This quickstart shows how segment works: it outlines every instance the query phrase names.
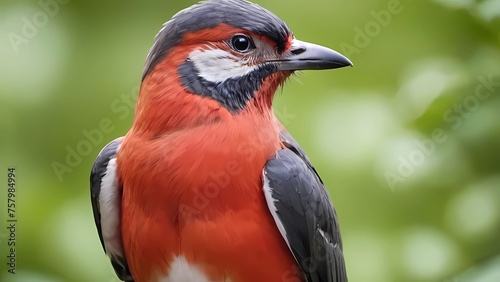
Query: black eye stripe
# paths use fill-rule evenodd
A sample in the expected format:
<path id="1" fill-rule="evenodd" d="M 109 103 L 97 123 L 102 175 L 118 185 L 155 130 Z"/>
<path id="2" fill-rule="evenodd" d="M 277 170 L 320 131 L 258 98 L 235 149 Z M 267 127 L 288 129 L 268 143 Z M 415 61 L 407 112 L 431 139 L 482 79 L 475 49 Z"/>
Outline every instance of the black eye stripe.
<path id="1" fill-rule="evenodd" d="M 215 100 L 231 112 L 231 113 L 236 114 L 245 108 L 247 104 L 255 95 L 261 86 L 265 78 L 278 71 L 276 65 L 272 64 L 267 64 L 260 67 L 243 76 L 234 78 L 230 78 L 221 83 L 217 83 L 206 80 L 198 75 L 198 71 L 192 61 L 188 59 L 178 67 L 178 73 L 183 85 L 188 92 Z"/>

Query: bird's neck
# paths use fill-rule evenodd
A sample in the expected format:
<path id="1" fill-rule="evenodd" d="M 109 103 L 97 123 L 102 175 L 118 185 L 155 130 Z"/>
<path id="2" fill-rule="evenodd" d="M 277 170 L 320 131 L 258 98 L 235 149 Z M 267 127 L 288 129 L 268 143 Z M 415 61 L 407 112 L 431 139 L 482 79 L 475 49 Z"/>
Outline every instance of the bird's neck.
<path id="1" fill-rule="evenodd" d="M 176 73 L 164 73 L 160 76 L 153 73 L 143 81 L 138 100 L 134 120 L 133 131 L 142 136 L 149 136 L 153 138 L 173 131 L 177 131 L 213 123 L 223 120 L 233 119 L 237 116 L 246 116 L 253 119 L 256 116 L 262 115 L 265 119 L 274 117 L 272 109 L 272 101 L 276 90 L 282 83 L 283 79 L 271 76 L 264 81 L 259 91 L 252 100 L 248 101 L 247 107 L 239 113 L 232 113 L 221 105 L 215 100 L 188 92 L 181 84 Z"/>

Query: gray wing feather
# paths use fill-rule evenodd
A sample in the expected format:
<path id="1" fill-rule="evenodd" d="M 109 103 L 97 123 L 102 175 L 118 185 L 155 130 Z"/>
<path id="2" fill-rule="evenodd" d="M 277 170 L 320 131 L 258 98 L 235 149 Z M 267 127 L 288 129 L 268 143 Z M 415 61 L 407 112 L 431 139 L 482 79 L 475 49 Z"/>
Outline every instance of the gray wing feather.
<path id="1" fill-rule="evenodd" d="M 115 156 L 124 138 L 118 138 L 106 145 L 99 154 L 92 168 L 90 178 L 90 184 L 91 200 L 95 222 L 103 249 L 109 256 L 113 267 L 117 275 L 122 281 L 133 282 L 133 279 L 128 267 L 121 243 L 121 236 L 115 236 L 119 238 L 113 238 L 113 242 L 107 241 L 103 233 L 103 221 L 108 221 L 101 217 L 104 210 L 113 212 L 118 217 L 114 219 L 119 221 L 121 192 L 121 186 L 116 179 L 108 183 L 102 180 L 110 176 L 110 163 L 115 164 L 116 161 Z M 103 207 L 100 198 L 109 196 L 115 197 L 115 201 L 106 201 L 107 206 Z M 107 245 L 111 247 L 113 243 L 113 250 L 107 250 Z M 114 234 L 120 234 L 120 230 L 115 230 Z"/>
<path id="2" fill-rule="evenodd" d="M 274 212 L 278 217 L 274 219 L 279 221 L 278 226 L 282 225 L 284 229 L 282 233 L 301 269 L 307 282 L 346 282 L 347 278 L 342 248 L 342 244 L 337 216 L 329 196 L 322 182 L 303 151 L 287 132 L 288 136 L 282 134 L 282 138 L 289 137 L 286 146 L 291 148 L 278 151 L 277 156 L 269 160 L 264 169 L 264 180 L 269 192 L 265 193 L 268 201 L 274 203 Z"/>

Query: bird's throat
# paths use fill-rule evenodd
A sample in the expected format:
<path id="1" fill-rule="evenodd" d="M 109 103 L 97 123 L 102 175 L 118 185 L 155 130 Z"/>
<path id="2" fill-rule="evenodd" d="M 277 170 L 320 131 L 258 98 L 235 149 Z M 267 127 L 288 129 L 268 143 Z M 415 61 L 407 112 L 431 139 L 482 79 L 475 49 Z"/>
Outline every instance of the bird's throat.
<path id="1" fill-rule="evenodd" d="M 268 115 L 272 110 L 272 102 L 277 88 L 282 85 L 290 73 L 276 72 L 262 78 L 259 83 L 252 82 L 248 83 L 255 89 L 249 95 L 236 97 L 241 92 L 227 90 L 223 95 L 230 101 L 224 102 L 218 98 L 193 92 L 207 86 L 202 86 L 189 88 L 185 86 L 182 80 L 173 69 L 166 69 L 161 76 L 158 72 L 154 72 L 143 81 L 137 104 L 133 128 L 135 132 L 145 135 L 158 136 L 170 132 L 204 125 L 212 123 L 242 115 L 249 116 L 248 112 L 257 115 Z M 227 87 L 238 87 L 237 82 Z"/>
<path id="2" fill-rule="evenodd" d="M 236 114 L 241 111 L 245 110 L 249 102 L 259 94 L 264 95 L 269 95 L 269 93 L 264 93 L 262 87 L 269 77 L 277 72 L 277 66 L 273 64 L 266 64 L 255 67 L 248 73 L 240 74 L 236 73 L 232 76 L 226 77 L 221 81 L 211 81 L 212 75 L 209 77 L 200 70 L 193 61 L 187 60 L 178 67 L 178 73 L 181 79 L 183 85 L 189 93 L 202 96 L 216 101 L 232 113 Z"/>

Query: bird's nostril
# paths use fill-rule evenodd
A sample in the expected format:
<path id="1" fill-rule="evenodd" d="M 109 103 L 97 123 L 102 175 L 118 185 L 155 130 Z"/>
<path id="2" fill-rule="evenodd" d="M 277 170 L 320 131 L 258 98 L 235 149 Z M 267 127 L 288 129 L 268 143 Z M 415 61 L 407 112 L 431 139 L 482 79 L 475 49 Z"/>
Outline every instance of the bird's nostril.
<path id="1" fill-rule="evenodd" d="M 299 55 L 305 52 L 306 50 L 306 48 L 304 47 L 299 47 L 297 48 L 296 48 L 292 50 L 291 51 L 292 54 L 295 55 Z"/>

